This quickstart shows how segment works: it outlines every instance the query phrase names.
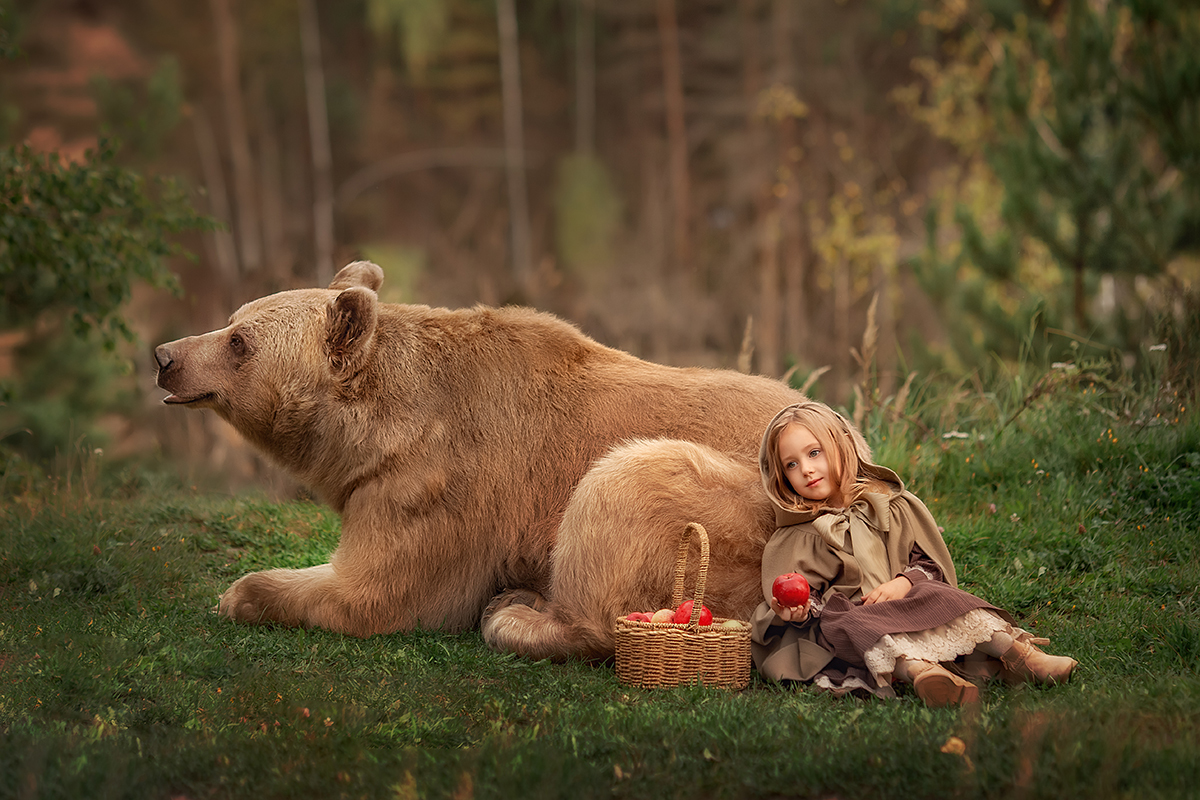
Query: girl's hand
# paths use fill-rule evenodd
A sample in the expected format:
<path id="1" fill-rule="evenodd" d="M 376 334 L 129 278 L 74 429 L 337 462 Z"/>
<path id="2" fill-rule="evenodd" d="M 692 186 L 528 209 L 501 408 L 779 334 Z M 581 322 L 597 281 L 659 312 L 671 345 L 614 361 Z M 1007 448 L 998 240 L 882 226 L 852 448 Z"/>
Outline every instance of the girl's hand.
<path id="1" fill-rule="evenodd" d="M 769 601 L 772 611 L 779 617 L 787 622 L 801 623 L 807 620 L 809 616 L 811 607 L 811 598 L 805 602 L 803 606 L 799 607 L 783 607 L 779 603 L 773 596 Z"/>
<path id="2" fill-rule="evenodd" d="M 912 587 L 912 583 L 905 576 L 899 576 L 878 586 L 863 598 L 863 605 L 868 605 L 878 602 L 900 599 L 906 596 Z"/>

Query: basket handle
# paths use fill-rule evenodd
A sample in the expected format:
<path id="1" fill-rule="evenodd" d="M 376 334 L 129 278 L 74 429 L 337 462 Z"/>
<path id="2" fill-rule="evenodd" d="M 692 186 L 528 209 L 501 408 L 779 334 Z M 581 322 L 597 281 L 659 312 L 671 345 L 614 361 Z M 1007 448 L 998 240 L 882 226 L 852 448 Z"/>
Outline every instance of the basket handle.
<path id="1" fill-rule="evenodd" d="M 675 572 L 675 582 L 673 594 L 673 606 L 678 607 L 683 601 L 684 581 L 687 564 L 688 550 L 693 530 L 700 541 L 700 561 L 693 601 L 693 606 L 690 620 L 688 624 L 693 626 L 697 624 L 705 592 L 709 558 L 709 542 L 706 530 L 700 523 L 693 522 L 688 524 L 681 535 L 678 548 Z"/>

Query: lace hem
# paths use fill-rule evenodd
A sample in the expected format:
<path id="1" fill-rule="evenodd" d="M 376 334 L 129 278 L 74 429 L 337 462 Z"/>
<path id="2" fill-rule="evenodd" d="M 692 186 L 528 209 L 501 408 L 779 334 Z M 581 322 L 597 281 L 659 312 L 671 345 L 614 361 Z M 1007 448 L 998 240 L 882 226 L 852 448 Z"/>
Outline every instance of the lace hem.
<path id="1" fill-rule="evenodd" d="M 829 676 L 819 673 L 813 681 L 815 686 L 838 695 L 848 694 L 858 690 L 862 690 L 872 695 L 881 697 L 894 698 L 896 693 L 888 683 L 880 686 L 872 686 L 855 676 L 848 676 L 841 684 L 835 684 Z"/>
<path id="2" fill-rule="evenodd" d="M 905 571 L 914 571 L 919 572 L 925 575 L 928 580 L 939 580 L 938 576 L 935 576 L 931 571 L 920 565 L 913 565 L 908 567 L 907 567 Z"/>
<path id="3" fill-rule="evenodd" d="M 864 653 L 864 662 L 880 686 L 890 683 L 896 660 L 900 658 L 937 662 L 954 660 L 957 656 L 969 654 L 980 644 L 991 640 L 995 633 L 1004 632 L 1016 637 L 1018 632 L 993 612 L 986 609 L 974 609 L 948 623 L 935 628 L 914 633 L 885 634 Z"/>

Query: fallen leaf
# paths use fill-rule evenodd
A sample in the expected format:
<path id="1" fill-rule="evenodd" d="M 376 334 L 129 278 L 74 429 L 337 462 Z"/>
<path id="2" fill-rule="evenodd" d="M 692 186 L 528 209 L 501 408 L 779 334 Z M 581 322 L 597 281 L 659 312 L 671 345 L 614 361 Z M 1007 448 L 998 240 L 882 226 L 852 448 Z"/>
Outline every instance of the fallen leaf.
<path id="1" fill-rule="evenodd" d="M 940 749 L 944 753 L 958 756 L 962 758 L 968 772 L 973 772 L 975 768 L 970 758 L 966 753 L 966 743 L 958 737 L 950 736 Z"/>
<path id="2" fill-rule="evenodd" d="M 956 755 L 964 755 L 966 748 L 965 743 L 960 738 L 951 736 L 940 748 L 941 752 Z"/>

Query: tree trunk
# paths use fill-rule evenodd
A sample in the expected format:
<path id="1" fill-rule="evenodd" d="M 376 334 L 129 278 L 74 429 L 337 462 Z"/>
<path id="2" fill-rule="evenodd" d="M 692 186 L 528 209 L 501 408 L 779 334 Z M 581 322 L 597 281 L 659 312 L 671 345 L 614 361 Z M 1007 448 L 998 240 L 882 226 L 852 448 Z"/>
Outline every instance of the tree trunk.
<path id="1" fill-rule="evenodd" d="M 283 171 L 280 139 L 270 106 L 267 100 L 264 80 L 257 75 L 251 84 L 250 97 L 251 120 L 258 145 L 259 159 L 258 181 L 262 228 L 264 278 L 271 289 L 288 286 L 293 261 L 287 235 L 287 195 L 283 187 Z"/>
<path id="2" fill-rule="evenodd" d="M 850 354 L 851 343 L 850 316 L 852 300 L 851 265 L 842 256 L 833 267 L 833 291 L 832 362 L 834 366 L 832 377 L 834 402 L 844 403 L 850 394 L 851 361 Z"/>
<path id="3" fill-rule="evenodd" d="M 800 159 L 798 122 L 795 117 L 787 116 L 779 121 L 777 129 L 778 143 L 778 164 L 784 190 L 778 201 L 781 223 L 779 239 L 783 294 L 783 313 L 782 350 L 789 352 L 799 361 L 805 360 L 809 337 L 805 288 L 809 266 L 806 221 L 801 209 Z M 775 63 L 774 83 L 794 91 L 796 87 L 794 0 L 773 0 L 771 10 L 772 48 Z"/>
<path id="4" fill-rule="evenodd" d="M 576 114 L 575 149 L 578 154 L 589 155 L 595 151 L 595 79 L 596 75 L 595 54 L 595 0 L 576 0 L 575 108 Z"/>
<path id="5" fill-rule="evenodd" d="M 261 264 L 262 255 L 257 203 L 255 197 L 253 177 L 255 172 L 245 117 L 240 78 L 237 24 L 230 5 L 232 0 L 210 0 L 214 21 L 219 77 L 232 159 L 234 192 L 236 207 L 236 232 L 241 259 L 240 270 L 243 274 L 257 271 Z"/>
<path id="6" fill-rule="evenodd" d="M 1073 270 L 1073 313 L 1077 332 L 1083 335 L 1087 329 L 1087 319 L 1085 297 L 1084 265 L 1081 259 L 1076 259 Z"/>
<path id="7" fill-rule="evenodd" d="M 221 223 L 228 225 L 232 219 L 227 189 L 223 173 L 217 141 L 210 122 L 202 108 L 196 107 L 192 120 L 208 206 L 208 213 Z M 222 296 L 222 306 L 229 306 L 233 300 L 230 290 L 237 282 L 238 260 L 236 245 L 229 230 L 224 228 L 218 228 L 209 233 L 210 261 L 215 263 L 223 289 Z"/>
<path id="8" fill-rule="evenodd" d="M 763 121 L 758 112 L 758 98 L 763 88 L 763 71 L 757 19 L 757 0 L 741 0 L 743 69 L 743 91 L 747 112 L 747 126 L 753 150 L 753 162 L 747 166 L 755 170 L 759 183 L 753 198 L 755 216 L 753 225 L 756 263 L 759 275 L 759 297 L 756 323 L 754 327 L 755 369 L 761 374 L 775 376 L 781 373 L 780 321 L 782 317 L 778 254 L 780 219 L 775 207 L 773 192 L 774 163 L 767 150 L 756 146 L 767 139 Z"/>
<path id="9" fill-rule="evenodd" d="M 1087 318 L 1085 288 L 1085 281 L 1086 255 L 1090 239 L 1089 214 L 1081 209 L 1076 216 L 1076 235 L 1073 262 L 1073 314 L 1077 334 L 1086 335 L 1088 323 Z"/>
<path id="10" fill-rule="evenodd" d="M 528 196 L 524 148 L 522 95 L 520 81 L 519 46 L 516 15 L 513 0 L 497 0 L 497 16 L 500 54 L 509 210 L 510 215 L 513 276 L 518 292 L 528 297 L 532 295 L 532 260 Z"/>
<path id="11" fill-rule="evenodd" d="M 780 333 L 782 325 L 782 306 L 780 294 L 780 267 L 779 260 L 781 219 L 777 208 L 769 209 L 760 224 L 760 326 L 761 334 L 758 340 L 758 373 L 774 377 L 781 374 L 782 361 L 780 343 Z"/>
<path id="12" fill-rule="evenodd" d="M 688 170 L 688 154 L 681 60 L 675 0 L 658 0 L 657 8 L 663 67 L 663 87 L 672 193 L 674 257 L 677 269 L 687 274 L 693 269 L 690 242 L 690 186 Z"/>
<path id="13" fill-rule="evenodd" d="M 876 379 L 881 400 L 891 396 L 895 390 L 899 379 L 896 362 L 896 320 L 894 310 L 896 274 L 896 269 L 894 265 L 889 269 L 881 265 L 876 268 L 875 281 L 879 302 L 876 314 L 876 325 L 878 329 L 878 343 L 876 351 Z"/>
<path id="14" fill-rule="evenodd" d="M 325 82 L 321 58 L 319 21 L 314 0 L 298 0 L 303 55 L 310 144 L 313 174 L 314 259 L 317 286 L 324 287 L 331 283 L 334 273 L 333 253 L 334 243 L 332 161 L 327 112 Z"/>

